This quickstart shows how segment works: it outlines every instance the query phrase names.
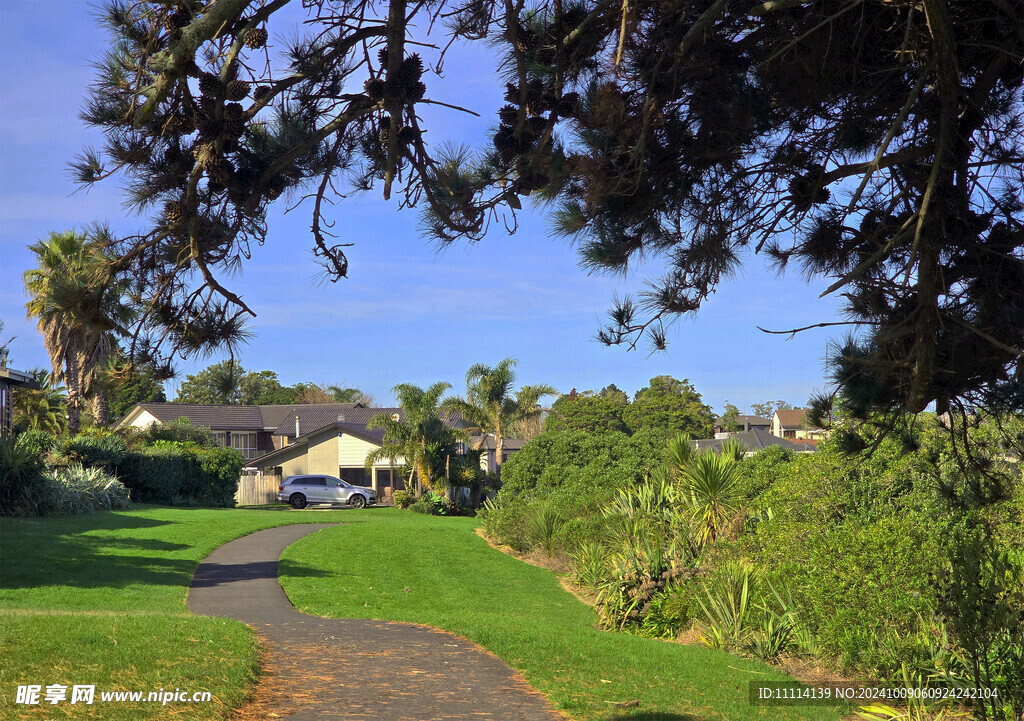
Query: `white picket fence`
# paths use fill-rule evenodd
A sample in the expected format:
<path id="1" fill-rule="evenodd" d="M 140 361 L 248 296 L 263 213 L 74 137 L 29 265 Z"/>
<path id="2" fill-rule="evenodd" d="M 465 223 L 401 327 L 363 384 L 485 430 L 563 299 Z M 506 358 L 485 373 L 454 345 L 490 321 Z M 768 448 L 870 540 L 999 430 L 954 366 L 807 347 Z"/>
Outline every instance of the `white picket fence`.
<path id="1" fill-rule="evenodd" d="M 239 479 L 238 485 L 235 496 L 236 505 L 242 506 L 255 505 L 269 505 L 277 503 L 278 488 L 282 481 L 282 475 L 260 472 L 243 472 Z"/>

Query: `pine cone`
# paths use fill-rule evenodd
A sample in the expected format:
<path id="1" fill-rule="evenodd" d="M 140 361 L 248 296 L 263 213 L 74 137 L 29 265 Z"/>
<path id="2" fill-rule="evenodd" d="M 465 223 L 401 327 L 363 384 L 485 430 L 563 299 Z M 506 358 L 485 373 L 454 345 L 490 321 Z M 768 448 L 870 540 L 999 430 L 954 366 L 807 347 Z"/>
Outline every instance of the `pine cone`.
<path id="1" fill-rule="evenodd" d="M 164 26 L 168 31 L 179 30 L 189 25 L 191 21 L 189 14 L 183 10 L 176 10 L 167 15 L 164 22 Z"/>
<path id="2" fill-rule="evenodd" d="M 211 184 L 216 184 L 222 186 L 226 186 L 230 181 L 234 169 L 230 162 L 224 157 L 217 155 L 211 155 L 208 159 L 204 167 Z"/>
<path id="3" fill-rule="evenodd" d="M 375 101 L 379 101 L 384 98 L 386 87 L 385 81 L 379 78 L 369 78 L 364 84 L 364 90 L 368 97 Z"/>
<path id="4" fill-rule="evenodd" d="M 388 51 L 386 46 L 379 48 L 377 55 L 378 61 L 381 67 L 386 67 L 388 63 Z"/>
<path id="5" fill-rule="evenodd" d="M 519 110 L 518 106 L 510 104 L 508 104 L 499 109 L 498 114 L 501 122 L 510 126 L 515 126 L 518 120 Z"/>
<path id="6" fill-rule="evenodd" d="M 413 54 L 403 60 L 398 72 L 398 79 L 403 85 L 410 86 L 421 78 L 423 71 L 423 64 L 422 60 L 418 54 Z"/>
<path id="7" fill-rule="evenodd" d="M 239 101 L 244 99 L 248 96 L 250 89 L 250 85 L 248 82 L 241 80 L 236 80 L 231 82 L 227 86 L 227 99 L 231 101 Z"/>
<path id="8" fill-rule="evenodd" d="M 255 28 L 248 31 L 244 41 L 245 45 L 251 49 L 259 49 L 264 48 L 268 40 L 268 32 L 263 28 Z"/>
<path id="9" fill-rule="evenodd" d="M 410 126 L 404 126 L 399 133 L 399 141 L 402 143 L 411 143 L 419 137 L 419 131 Z"/>
<path id="10" fill-rule="evenodd" d="M 219 92 L 221 85 L 219 79 L 211 73 L 207 72 L 201 75 L 200 78 L 199 87 L 202 94 L 206 96 L 211 96 Z"/>
<path id="11" fill-rule="evenodd" d="M 410 86 L 407 91 L 406 94 L 407 99 L 411 102 L 418 102 L 424 98 L 426 91 L 426 85 L 421 81 L 417 81 Z"/>
<path id="12" fill-rule="evenodd" d="M 272 93 L 272 87 L 262 85 L 257 87 L 253 93 L 253 97 L 255 101 L 260 102 Z"/>
<path id="13" fill-rule="evenodd" d="M 168 226 L 172 227 L 177 226 L 184 222 L 187 216 L 187 207 L 183 202 L 175 200 L 165 203 L 164 210 L 164 215 Z"/>

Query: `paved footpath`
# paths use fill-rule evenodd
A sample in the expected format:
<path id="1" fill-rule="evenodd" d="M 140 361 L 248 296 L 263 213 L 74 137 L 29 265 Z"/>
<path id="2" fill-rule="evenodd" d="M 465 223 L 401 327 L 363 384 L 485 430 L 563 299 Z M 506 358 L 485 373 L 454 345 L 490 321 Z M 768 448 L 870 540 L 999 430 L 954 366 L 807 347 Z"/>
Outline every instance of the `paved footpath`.
<path id="1" fill-rule="evenodd" d="M 253 698 L 236 713 L 238 720 L 286 718 L 296 721 L 320 719 L 379 719 L 383 721 L 424 721 L 464 719 L 514 721 L 561 721 L 564 717 L 500 659 L 463 638 L 424 626 L 367 620 L 331 619 L 300 614 L 291 604 L 278 583 L 278 561 L 283 550 L 298 539 L 334 524 L 299 524 L 263 530 L 228 543 L 215 550 L 198 568 L 188 594 L 188 607 L 195 614 L 235 618 L 253 627 L 264 643 L 263 672 Z"/>

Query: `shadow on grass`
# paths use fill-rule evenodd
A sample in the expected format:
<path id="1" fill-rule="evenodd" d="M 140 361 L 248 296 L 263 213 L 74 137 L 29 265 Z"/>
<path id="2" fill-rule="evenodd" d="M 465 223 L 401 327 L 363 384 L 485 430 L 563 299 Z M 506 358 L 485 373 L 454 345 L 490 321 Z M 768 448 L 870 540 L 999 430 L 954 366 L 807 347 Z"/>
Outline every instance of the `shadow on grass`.
<path id="1" fill-rule="evenodd" d="M 277 579 L 279 574 L 295 577 L 323 577 L 329 574 L 305 564 L 287 560 L 228 564 L 206 563 L 200 564 L 192 580 L 191 587 L 196 588 L 213 587 L 232 582 L 261 579 Z"/>

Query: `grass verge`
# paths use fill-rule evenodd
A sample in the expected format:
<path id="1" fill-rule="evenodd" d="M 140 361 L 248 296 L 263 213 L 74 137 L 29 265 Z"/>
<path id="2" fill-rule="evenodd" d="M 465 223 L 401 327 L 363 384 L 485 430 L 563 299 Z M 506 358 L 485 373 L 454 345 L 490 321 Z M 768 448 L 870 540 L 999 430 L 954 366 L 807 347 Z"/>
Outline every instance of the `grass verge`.
<path id="1" fill-rule="evenodd" d="M 223 718 L 242 702 L 258 670 L 258 647 L 252 630 L 240 622 L 188 615 L 184 602 L 197 564 L 221 544 L 260 529 L 284 524 L 347 521 L 357 515 L 351 511 L 299 512 L 281 510 L 193 509 L 137 506 L 129 510 L 75 516 L 23 519 L 0 518 L 0 719 L 92 718 L 129 721 L 172 718 L 202 721 Z M 96 691 L 210 691 L 213 701 L 203 703 L 100 702 L 99 695 L 93 705 L 70 704 L 70 688 L 76 684 L 96 684 Z M 69 700 L 35 706 L 15 705 L 18 684 L 67 685 Z M 306 569 L 296 565 L 290 572 L 300 576 Z"/>
<path id="2" fill-rule="evenodd" d="M 307 576 L 282 572 L 282 584 L 294 604 L 302 611 L 322 616 L 402 621 L 427 624 L 465 636 L 496 653 L 572 718 L 586 720 L 656 719 L 660 721 L 701 721 L 716 719 L 838 719 L 846 707 L 762 707 L 748 703 L 749 683 L 791 680 L 770 666 L 712 650 L 595 630 L 593 611 L 562 589 L 554 573 L 520 562 L 490 547 L 475 533 L 476 519 L 430 517 L 393 509 L 369 515 L 353 515 L 352 522 L 299 540 L 284 552 L 290 568 L 312 569 Z"/>

